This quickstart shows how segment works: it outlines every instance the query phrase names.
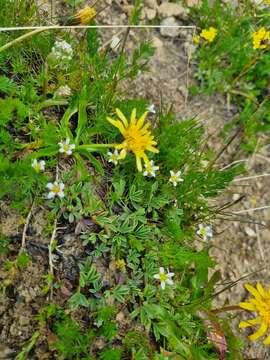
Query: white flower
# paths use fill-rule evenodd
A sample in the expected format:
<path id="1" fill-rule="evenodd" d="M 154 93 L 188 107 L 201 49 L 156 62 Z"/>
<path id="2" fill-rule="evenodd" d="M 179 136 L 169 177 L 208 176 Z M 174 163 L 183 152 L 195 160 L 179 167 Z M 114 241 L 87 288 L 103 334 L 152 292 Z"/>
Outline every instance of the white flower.
<path id="1" fill-rule="evenodd" d="M 119 160 L 121 159 L 120 155 L 118 151 L 119 150 L 115 150 L 113 153 L 109 151 L 108 150 L 107 154 L 109 157 L 108 162 L 113 163 L 115 165 L 117 165 Z"/>
<path id="2" fill-rule="evenodd" d="M 118 46 L 119 47 L 121 40 L 118 36 L 114 35 L 111 40 L 110 47 L 113 50 L 117 50 Z"/>
<path id="3" fill-rule="evenodd" d="M 154 275 L 154 279 L 160 280 L 160 284 L 162 289 L 164 290 L 166 285 L 166 284 L 171 285 L 173 285 L 173 281 L 172 278 L 174 275 L 174 273 L 169 272 L 165 273 L 165 271 L 163 267 L 160 267 L 159 269 L 159 273 Z"/>
<path id="4" fill-rule="evenodd" d="M 48 199 L 52 199 L 56 196 L 60 197 L 58 198 L 63 198 L 64 196 L 64 192 L 63 192 L 65 185 L 61 182 L 62 183 L 58 183 L 58 181 L 53 182 L 55 183 L 48 183 L 46 187 L 50 190 L 47 196 Z"/>
<path id="5" fill-rule="evenodd" d="M 35 159 L 32 161 L 32 165 L 31 165 L 32 167 L 36 172 L 45 171 L 45 161 L 43 160 L 37 161 L 37 159 Z"/>
<path id="6" fill-rule="evenodd" d="M 209 226 L 203 224 L 199 224 L 199 227 L 196 233 L 203 238 L 204 241 L 206 241 L 212 238 L 213 237 L 213 233 L 212 228 L 213 227 Z"/>
<path id="7" fill-rule="evenodd" d="M 68 137 L 65 142 L 63 141 L 59 142 L 58 145 L 60 146 L 59 151 L 60 153 L 64 153 L 68 155 L 71 155 L 72 154 L 72 150 L 76 149 L 75 148 L 75 144 L 70 144 L 70 140 Z"/>
<path id="8" fill-rule="evenodd" d="M 145 170 L 143 173 L 143 176 L 155 177 L 156 176 L 155 172 L 159 170 L 159 167 L 155 165 L 153 160 L 151 160 L 144 164 Z"/>
<path id="9" fill-rule="evenodd" d="M 156 105 L 152 104 L 147 107 L 147 111 L 154 114 L 156 113 L 155 106 Z"/>
<path id="10" fill-rule="evenodd" d="M 70 44 L 63 40 L 64 41 L 57 41 L 55 42 L 51 52 L 52 56 L 58 60 L 62 60 L 64 61 L 71 60 L 73 55 L 73 50 Z"/>
<path id="11" fill-rule="evenodd" d="M 57 90 L 55 94 L 60 97 L 64 97 L 69 96 L 73 93 L 72 92 L 69 86 L 65 85 L 66 86 L 60 86 Z"/>
<path id="12" fill-rule="evenodd" d="M 175 171 L 170 170 L 170 176 L 171 174 L 169 181 L 172 182 L 173 186 L 177 187 L 178 182 L 182 182 L 184 181 L 181 177 L 181 171 L 173 172 Z"/>

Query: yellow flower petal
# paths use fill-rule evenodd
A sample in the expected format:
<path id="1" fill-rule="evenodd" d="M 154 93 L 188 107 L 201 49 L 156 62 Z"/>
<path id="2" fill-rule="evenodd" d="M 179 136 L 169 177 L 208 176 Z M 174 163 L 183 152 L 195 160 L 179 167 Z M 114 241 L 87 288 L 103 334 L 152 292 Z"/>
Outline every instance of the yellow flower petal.
<path id="1" fill-rule="evenodd" d="M 270 333 L 263 342 L 264 345 L 269 345 L 270 343 Z"/>
<path id="2" fill-rule="evenodd" d="M 251 311 L 255 311 L 256 309 L 256 308 L 253 304 L 246 302 L 240 302 L 239 306 L 244 309 L 247 310 Z"/>
<path id="3" fill-rule="evenodd" d="M 138 119 L 137 124 L 137 128 L 140 129 L 143 125 L 146 117 L 148 113 L 149 112 L 144 112 L 140 118 Z"/>
<path id="4" fill-rule="evenodd" d="M 159 153 L 159 150 L 155 148 L 152 146 L 148 146 L 147 149 L 148 150 L 154 153 Z"/>
<path id="5" fill-rule="evenodd" d="M 114 120 L 108 117 L 107 116 L 107 120 L 114 126 L 117 127 L 123 136 L 125 135 L 126 131 L 121 121 L 117 120 Z"/>
<path id="6" fill-rule="evenodd" d="M 250 340 L 254 341 L 258 339 L 259 338 L 264 335 L 267 330 L 268 327 L 266 323 L 262 323 L 261 327 L 253 334 L 249 336 Z"/>
<path id="7" fill-rule="evenodd" d="M 245 284 L 245 288 L 256 298 L 257 298 L 261 299 L 261 295 L 259 293 L 253 286 L 249 284 Z"/>
<path id="8" fill-rule="evenodd" d="M 260 293 L 261 297 L 266 298 L 267 296 L 267 292 L 265 291 L 260 283 L 257 283 L 256 287 L 257 287 L 258 292 Z"/>
<path id="9" fill-rule="evenodd" d="M 142 170 L 142 165 L 141 158 L 138 156 L 136 156 L 136 163 L 138 171 L 141 172 Z"/>
<path id="10" fill-rule="evenodd" d="M 117 116 L 119 117 L 127 129 L 128 125 L 128 122 L 126 118 L 123 113 L 122 113 L 120 109 L 117 108 L 116 111 Z"/>
<path id="11" fill-rule="evenodd" d="M 135 107 L 132 111 L 131 116 L 130 124 L 133 125 L 135 125 L 136 121 L 136 109 Z"/>
<path id="12" fill-rule="evenodd" d="M 244 328 L 260 324 L 261 323 L 261 319 L 259 318 L 254 318 L 256 319 L 251 319 L 246 321 L 240 322 L 239 326 L 240 328 Z"/>

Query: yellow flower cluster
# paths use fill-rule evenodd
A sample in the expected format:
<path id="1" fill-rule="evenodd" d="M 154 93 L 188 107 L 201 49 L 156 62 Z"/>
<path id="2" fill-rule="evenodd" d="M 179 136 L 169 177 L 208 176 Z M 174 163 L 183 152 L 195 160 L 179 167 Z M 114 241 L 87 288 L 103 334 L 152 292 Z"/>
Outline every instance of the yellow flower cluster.
<path id="1" fill-rule="evenodd" d="M 124 141 L 120 144 L 115 146 L 116 150 L 121 150 L 120 154 L 120 158 L 123 159 L 126 157 L 127 151 L 133 152 L 136 158 L 137 169 L 141 172 L 142 170 L 142 158 L 146 165 L 150 162 L 145 152 L 148 151 L 155 153 L 160 152 L 155 147 L 156 143 L 157 144 L 148 128 L 151 127 L 149 123 L 145 124 L 145 119 L 148 112 L 145 112 L 137 121 L 136 116 L 136 109 L 132 109 L 130 123 L 126 118 L 122 112 L 118 109 L 116 109 L 116 113 L 119 119 L 118 120 L 114 120 L 108 117 L 107 119 L 113 126 L 117 127 L 124 138 Z"/>
<path id="2" fill-rule="evenodd" d="M 270 32 L 265 29 L 265 27 L 261 27 L 258 31 L 253 33 L 252 35 L 253 41 L 253 48 L 256 49 L 265 49 L 269 43 L 270 36 Z"/>
<path id="3" fill-rule="evenodd" d="M 97 14 L 97 13 L 95 9 L 88 6 L 84 7 L 86 8 L 81 9 L 78 13 L 74 15 L 73 22 L 73 24 L 82 25 L 87 25 Z"/>
<path id="4" fill-rule="evenodd" d="M 203 29 L 200 34 L 200 36 L 210 43 L 213 42 L 217 35 L 217 29 L 213 27 L 209 27 L 208 29 Z"/>
<path id="5" fill-rule="evenodd" d="M 270 286 L 268 290 L 264 289 L 260 283 L 257 283 L 256 288 L 255 288 L 249 284 L 245 284 L 245 288 L 255 297 L 253 298 L 249 298 L 246 302 L 242 302 L 238 305 L 243 309 L 257 313 L 257 317 L 253 319 L 241 322 L 240 321 L 239 327 L 242 328 L 250 327 L 260 325 L 259 329 L 249 336 L 250 340 L 256 340 L 261 337 L 265 335 L 266 331 L 270 328 Z M 270 334 L 263 341 L 264 345 L 270 345 Z"/>

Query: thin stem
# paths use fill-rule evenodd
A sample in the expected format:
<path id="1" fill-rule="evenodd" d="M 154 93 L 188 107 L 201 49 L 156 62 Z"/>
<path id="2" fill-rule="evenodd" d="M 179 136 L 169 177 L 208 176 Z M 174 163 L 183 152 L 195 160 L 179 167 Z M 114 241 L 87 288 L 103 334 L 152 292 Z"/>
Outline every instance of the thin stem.
<path id="1" fill-rule="evenodd" d="M 57 227 L 57 216 L 54 221 L 53 227 L 53 231 L 51 237 L 49 247 L 49 265 L 51 277 L 52 277 L 50 287 L 50 299 L 54 298 L 53 297 L 53 280 L 54 274 L 53 257 L 53 247 L 56 235 Z"/>
<path id="2" fill-rule="evenodd" d="M 123 42 L 121 48 L 119 57 L 115 72 L 114 74 L 113 81 L 112 91 L 115 91 L 118 81 L 117 80 L 117 76 L 120 66 L 122 59 L 122 58 L 126 44 L 130 30 L 130 27 L 128 27 L 124 37 Z"/>
<path id="3" fill-rule="evenodd" d="M 242 308 L 240 306 L 236 305 L 231 305 L 233 306 L 228 306 L 216 309 L 211 310 L 211 313 L 216 314 L 229 311 L 242 310 Z"/>
<path id="4" fill-rule="evenodd" d="M 51 26 L 49 27 L 39 28 L 29 32 L 15 39 L 10 42 L 7 43 L 1 47 L 0 48 L 0 52 L 1 52 L 8 49 L 9 48 L 25 40 L 26 39 L 31 37 L 46 30 L 53 28 Z"/>
<path id="5" fill-rule="evenodd" d="M 23 230 L 22 238 L 20 252 L 21 254 L 24 250 L 26 245 L 26 234 L 30 221 L 35 202 L 35 197 L 30 208 L 30 209 L 25 222 Z"/>
<path id="6" fill-rule="evenodd" d="M 84 149 L 88 150 L 89 149 L 95 149 L 110 148 L 114 147 L 118 144 L 113 144 L 114 143 L 110 144 L 86 144 L 77 146 L 77 150 Z"/>

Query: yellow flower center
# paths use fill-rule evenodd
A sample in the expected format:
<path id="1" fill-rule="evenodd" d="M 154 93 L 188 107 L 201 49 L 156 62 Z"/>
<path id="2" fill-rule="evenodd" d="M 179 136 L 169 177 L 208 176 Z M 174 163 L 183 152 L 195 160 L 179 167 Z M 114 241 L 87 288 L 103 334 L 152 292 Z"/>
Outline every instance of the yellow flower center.
<path id="1" fill-rule="evenodd" d="M 134 126 L 130 125 L 127 129 L 126 131 L 125 138 L 127 145 L 127 149 L 130 150 L 135 153 L 138 152 L 144 152 L 147 148 L 148 141 L 148 137 L 144 136 L 141 131 L 137 130 Z"/>
<path id="2" fill-rule="evenodd" d="M 161 282 L 165 282 L 168 278 L 168 275 L 165 273 L 160 273 L 159 276 L 160 276 L 160 280 Z"/>
<path id="3" fill-rule="evenodd" d="M 64 144 L 63 147 L 64 151 L 66 152 L 70 150 L 70 145 L 68 144 Z"/>
<path id="4" fill-rule="evenodd" d="M 206 234 L 206 229 L 205 228 L 201 228 L 200 230 L 200 234 L 203 236 L 207 235 Z"/>
<path id="5" fill-rule="evenodd" d="M 117 162 L 118 160 L 118 159 L 117 155 L 113 154 L 111 155 L 111 159 L 113 162 Z"/>
<path id="6" fill-rule="evenodd" d="M 60 192 L 61 190 L 59 185 L 53 185 L 52 189 L 50 190 L 55 193 L 56 193 L 56 194 Z"/>
<path id="7" fill-rule="evenodd" d="M 178 182 L 178 177 L 176 175 L 172 175 L 171 178 L 171 182 Z"/>
<path id="8" fill-rule="evenodd" d="M 39 172 L 41 169 L 41 167 L 39 163 L 36 163 L 34 166 L 34 170 L 37 172 Z"/>

